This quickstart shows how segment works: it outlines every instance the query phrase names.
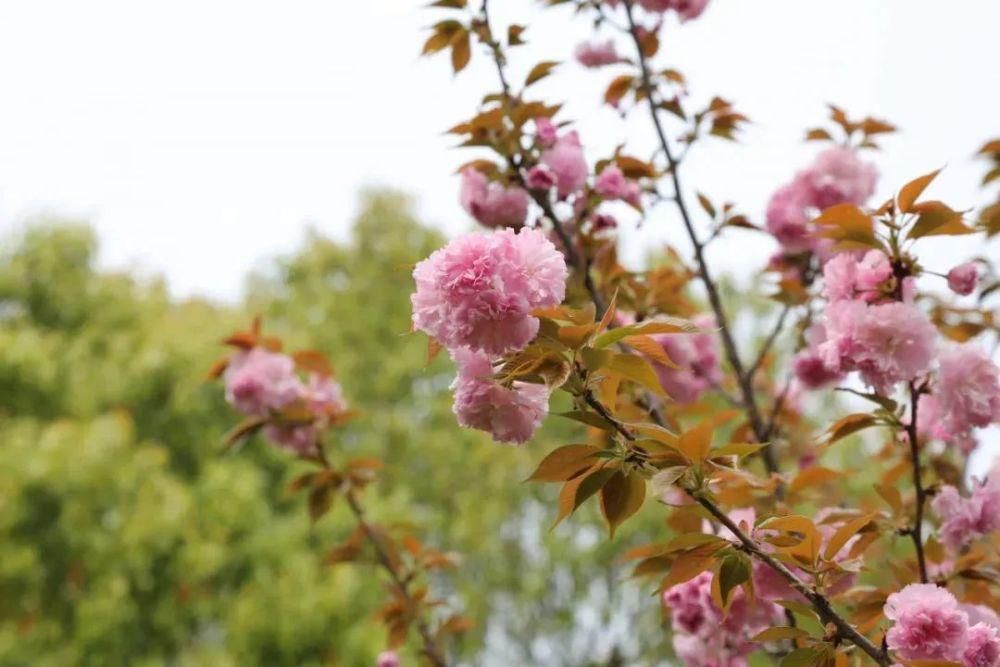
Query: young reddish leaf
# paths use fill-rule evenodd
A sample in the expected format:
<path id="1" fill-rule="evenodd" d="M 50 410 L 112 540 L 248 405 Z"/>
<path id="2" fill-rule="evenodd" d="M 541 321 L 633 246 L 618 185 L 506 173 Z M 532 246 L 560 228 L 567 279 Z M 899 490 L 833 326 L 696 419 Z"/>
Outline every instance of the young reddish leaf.
<path id="1" fill-rule="evenodd" d="M 620 101 L 627 95 L 632 88 L 635 82 L 635 77 L 628 75 L 622 75 L 617 77 L 610 83 L 605 92 L 604 98 L 605 102 L 613 106 L 617 106 Z"/>
<path id="2" fill-rule="evenodd" d="M 714 432 L 715 424 L 712 420 L 704 420 L 688 431 L 681 435 L 677 445 L 680 450 L 691 460 L 695 462 L 703 461 L 707 457 L 711 447 L 712 437 Z"/>
<path id="3" fill-rule="evenodd" d="M 809 633 L 801 628 L 784 626 L 777 626 L 763 630 L 752 638 L 751 641 L 758 642 L 771 642 L 808 637 Z"/>
<path id="4" fill-rule="evenodd" d="M 830 539 L 824 552 L 824 558 L 828 560 L 833 560 L 847 542 L 859 531 L 871 522 L 878 514 L 873 512 L 854 519 L 843 524 L 833 535 Z"/>
<path id="5" fill-rule="evenodd" d="M 638 384 L 658 395 L 666 395 L 654 370 L 644 358 L 633 354 L 615 354 L 605 365 L 606 369 Z"/>
<path id="6" fill-rule="evenodd" d="M 675 585 L 688 581 L 711 567 L 716 553 L 729 543 L 722 540 L 722 543 L 714 544 L 709 544 L 679 553 L 675 558 L 669 574 L 661 581 L 659 589 L 661 592 Z"/>
<path id="7" fill-rule="evenodd" d="M 877 418 L 870 414 L 862 413 L 855 413 L 842 418 L 829 427 L 825 444 L 829 445 L 842 439 L 848 436 L 878 424 L 879 422 Z"/>
<path id="8" fill-rule="evenodd" d="M 599 448 L 587 445 L 566 445 L 555 450 L 546 456 L 539 464 L 527 481 L 556 482 L 569 480 L 590 467 L 595 463 L 597 454 L 601 452 Z"/>
<path id="9" fill-rule="evenodd" d="M 530 71 L 526 78 L 525 87 L 529 86 L 545 77 L 549 75 L 552 71 L 560 63 L 557 61 L 544 61 L 535 65 Z"/>
<path id="10" fill-rule="evenodd" d="M 469 62 L 471 57 L 470 38 L 469 32 L 463 28 L 454 34 L 451 44 L 451 60 L 453 71 L 456 74 L 465 68 Z"/>
<path id="11" fill-rule="evenodd" d="M 608 524 L 610 535 L 613 539 L 616 528 L 639 510 L 645 500 L 646 483 L 644 478 L 636 473 L 626 475 L 620 470 L 615 472 L 601 489 L 600 494 L 602 512 Z"/>
<path id="12" fill-rule="evenodd" d="M 942 170 L 939 169 L 919 177 L 911 181 L 902 187 L 897 197 L 898 206 L 900 211 L 907 213 L 911 212 L 916 201 L 923 192 Z"/>
<path id="13" fill-rule="evenodd" d="M 704 195 L 700 193 L 696 193 L 697 200 L 703 209 L 713 221 L 716 218 L 717 212 L 710 200 Z"/>
<path id="14" fill-rule="evenodd" d="M 927 201 L 917 205 L 912 209 L 917 214 L 917 219 L 907 236 L 908 239 L 915 239 L 927 236 L 948 235 L 960 235 L 973 233 L 975 230 L 965 224 L 961 213 L 953 210 L 944 203 L 936 201 Z"/>
<path id="15" fill-rule="evenodd" d="M 333 376 L 334 372 L 332 366 L 327 358 L 322 352 L 314 350 L 303 350 L 291 354 L 294 360 L 297 368 L 304 372 L 311 372 L 328 377 Z"/>
<path id="16" fill-rule="evenodd" d="M 792 481 L 789 486 L 789 491 L 795 493 L 807 488 L 825 483 L 843 477 L 843 473 L 821 466 L 812 466 L 801 471 Z"/>
<path id="17" fill-rule="evenodd" d="M 224 444 L 227 449 L 232 447 L 243 440 L 250 437 L 269 422 L 266 417 L 249 417 L 244 420 L 227 433 L 224 440 Z"/>
<path id="18" fill-rule="evenodd" d="M 648 335 L 632 335 L 624 338 L 621 341 L 629 347 L 654 361 L 670 368 L 677 369 L 681 368 L 665 353 L 664 346 Z"/>

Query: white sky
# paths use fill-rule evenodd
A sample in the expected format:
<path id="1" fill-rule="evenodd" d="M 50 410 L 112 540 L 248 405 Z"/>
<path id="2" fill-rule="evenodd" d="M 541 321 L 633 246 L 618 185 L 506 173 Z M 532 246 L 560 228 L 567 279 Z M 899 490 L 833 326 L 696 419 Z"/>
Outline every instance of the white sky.
<path id="1" fill-rule="evenodd" d="M 444 57 L 421 59 L 416 56 L 435 14 L 414 0 L 333 1 L 174 0 L 168 3 L 131 0 L 3 2 L 0 22 L 0 230 L 12 230 L 28 215 L 46 211 L 86 218 L 100 231 L 103 265 L 166 274 L 174 294 L 236 299 L 248 269 L 269 257 L 297 247 L 307 224 L 343 236 L 355 212 L 359 188 L 382 183 L 416 194 L 422 217 L 454 234 L 470 224 L 458 205 L 455 167 L 472 155 L 453 150 L 441 131 L 470 114 L 482 93 L 495 87 L 494 72 L 483 57 L 455 80 Z M 714 140 L 695 150 L 685 172 L 685 182 L 719 200 L 732 200 L 758 221 L 769 193 L 807 162 L 817 146 L 801 143 L 802 130 L 825 119 L 825 102 L 832 101 L 855 113 L 882 116 L 903 129 L 875 158 L 883 175 L 878 195 L 884 196 L 914 176 L 947 164 L 932 193 L 962 209 L 986 201 L 977 184 L 985 168 L 970 157 L 986 139 L 1000 134 L 1000 86 L 996 86 L 995 49 L 1000 3 L 992 0 L 714 0 L 701 19 L 665 32 L 663 54 L 689 78 L 696 99 L 723 94 L 755 121 L 739 146 Z M 562 118 L 576 119 L 592 159 L 627 139 L 636 155 L 651 145 L 648 119 L 639 113 L 624 123 L 598 102 L 612 71 L 588 72 L 569 62 L 559 76 L 537 87 L 550 101 L 571 99 Z M 512 66 L 518 82 L 532 63 L 542 59 L 568 60 L 575 45 L 589 34 L 589 24 L 562 10 L 541 11 L 534 0 L 497 0 L 497 24 L 529 21 L 528 46 L 517 50 Z M 716 261 L 745 276 L 764 262 L 772 246 L 765 238 L 738 233 L 712 249 Z M 686 248 L 674 214 L 666 208 L 652 216 L 628 246 L 630 257 L 667 238 Z M 976 247 L 968 239 L 934 242 L 934 254 L 922 256 L 929 268 L 942 271 Z"/>

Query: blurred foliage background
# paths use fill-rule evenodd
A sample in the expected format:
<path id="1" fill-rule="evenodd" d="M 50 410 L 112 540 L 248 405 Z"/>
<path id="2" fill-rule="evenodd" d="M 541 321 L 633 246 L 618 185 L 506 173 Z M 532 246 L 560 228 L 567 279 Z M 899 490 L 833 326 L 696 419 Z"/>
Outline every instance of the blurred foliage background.
<path id="1" fill-rule="evenodd" d="M 311 526 L 302 497 L 288 495 L 287 484 L 301 466 L 257 439 L 238 452 L 223 452 L 222 436 L 237 420 L 205 373 L 222 351 L 218 340 L 260 313 L 267 331 L 284 337 L 290 348 L 320 348 L 333 359 L 347 395 L 362 416 L 340 433 L 333 456 L 378 455 L 388 466 L 364 499 L 377 521 L 410 523 L 429 545 L 463 554 L 462 567 L 433 582 L 436 591 L 478 623 L 452 650 L 462 665 L 643 665 L 668 652 L 656 598 L 628 581 L 628 568 L 617 559 L 630 546 L 662 537 L 663 513 L 650 508 L 608 541 L 591 505 L 551 532 L 557 487 L 522 484 L 537 461 L 555 446 L 582 438 L 574 423 L 550 418 L 543 433 L 524 449 L 506 448 L 456 426 L 450 408 L 451 363 L 444 357 L 426 366 L 426 339 L 409 333 L 410 267 L 444 241 L 414 219 L 407 198 L 391 192 L 366 193 L 350 239 L 340 244 L 312 233 L 300 250 L 248 278 L 246 303 L 233 305 L 171 300 L 162 282 L 95 270 L 96 237 L 84 223 L 61 220 L 34 220 L 0 249 L 0 665 L 372 665 L 386 638 L 373 615 L 384 595 L 380 571 L 366 565 L 323 566 L 323 554 L 352 530 L 351 516 L 341 507 Z M 414 645 L 403 654 L 405 664 L 417 664 Z"/>

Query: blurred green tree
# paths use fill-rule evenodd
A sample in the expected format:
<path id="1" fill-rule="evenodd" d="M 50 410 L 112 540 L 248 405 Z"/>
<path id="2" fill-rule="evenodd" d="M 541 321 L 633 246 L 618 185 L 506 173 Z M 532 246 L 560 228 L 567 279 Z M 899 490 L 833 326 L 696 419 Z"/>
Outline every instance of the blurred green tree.
<path id="1" fill-rule="evenodd" d="M 0 407 L 0 665 L 369 665 L 385 642 L 372 616 L 383 594 L 377 570 L 363 565 L 321 566 L 323 551 L 350 532 L 350 516 L 336 510 L 313 527 L 286 488 L 299 466 L 258 440 L 236 453 L 222 453 L 222 436 L 236 420 L 206 375 L 223 336 L 260 312 L 267 328 L 296 348 L 317 348 L 329 354 L 359 418 L 339 434 L 333 456 L 376 455 L 388 462 L 380 483 L 366 494 L 366 505 L 381 523 L 412 523 L 430 545 L 463 553 L 463 566 L 435 583 L 451 603 L 479 623 L 453 650 L 464 664 L 606 665 L 613 652 L 638 665 L 637 655 L 665 655 L 656 601 L 629 584 L 616 555 L 657 528 L 655 512 L 629 525 L 610 543 L 589 511 L 549 532 L 545 528 L 554 518 L 538 499 L 555 495 L 556 489 L 517 483 L 552 446 L 582 437 L 575 425 L 551 420 L 529 452 L 494 445 L 485 435 L 456 428 L 450 406 L 451 362 L 440 357 L 428 369 L 426 339 L 409 333 L 410 267 L 444 241 L 439 234 L 417 223 L 408 200 L 398 193 L 367 192 L 349 240 L 340 244 L 311 232 L 301 251 L 250 277 L 246 303 L 231 307 L 198 300 L 171 301 L 162 282 L 95 270 L 96 239 L 85 225 L 54 220 L 33 221 L 0 255 Z"/>

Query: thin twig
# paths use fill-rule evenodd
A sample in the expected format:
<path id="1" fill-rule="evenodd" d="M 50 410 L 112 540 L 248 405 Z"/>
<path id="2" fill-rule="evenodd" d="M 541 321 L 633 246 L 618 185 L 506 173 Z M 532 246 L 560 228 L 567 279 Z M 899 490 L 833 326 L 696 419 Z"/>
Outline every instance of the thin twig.
<path id="1" fill-rule="evenodd" d="M 410 592 L 408 580 L 398 571 L 371 525 L 366 521 L 364 510 L 351 490 L 346 490 L 344 494 L 348 505 L 366 538 L 372 546 L 381 567 L 389 574 L 399 593 L 406 602 L 408 609 L 416 608 L 416 601 Z M 436 667 L 447 667 L 448 663 L 424 619 L 418 616 L 414 624 L 422 640 L 424 653 L 430 662 Z M 318 448 L 318 456 L 320 464 L 327 470 L 333 469 L 324 449 L 321 444 Z"/>
<path id="2" fill-rule="evenodd" d="M 644 55 L 639 30 L 633 15 L 633 0 L 623 0 L 630 32 L 634 43 L 641 72 L 641 85 L 661 148 L 667 161 L 674 194 L 674 199 L 693 247 L 699 273 L 717 322 L 728 362 L 732 368 L 738 382 L 751 427 L 757 440 L 762 443 L 766 441 L 766 426 L 760 412 L 753 389 L 752 377 L 746 372 L 739 355 L 717 286 L 712 276 L 705 256 L 703 243 L 699 239 L 686 204 L 678 173 L 679 162 L 675 159 L 657 110 L 656 94 L 648 64 Z M 766 447 L 760 450 L 767 472 L 772 474 L 778 471 L 777 461 L 772 448 Z"/>
<path id="3" fill-rule="evenodd" d="M 752 379 L 763 363 L 774 344 L 784 327 L 786 320 L 792 309 L 791 304 L 785 304 L 780 314 L 774 327 L 762 345 L 757 356 L 746 372 Z"/>
<path id="4" fill-rule="evenodd" d="M 851 642 L 870 656 L 880 665 L 887 666 L 892 664 L 888 656 L 838 614 L 827 598 L 809 586 L 785 565 L 768 553 L 748 535 L 711 500 L 695 490 L 684 489 L 686 493 L 735 535 L 747 553 L 769 567 L 781 576 L 813 606 L 823 623 L 832 623 L 837 629 L 838 636 Z M 606 420 L 629 442 L 634 441 L 636 436 L 602 404 L 589 392 L 584 395 L 584 401 Z"/>
<path id="5" fill-rule="evenodd" d="M 922 583 L 927 583 L 929 579 L 924 550 L 922 534 L 923 515 L 926 498 L 926 491 L 922 484 L 917 427 L 918 406 L 920 392 L 912 380 L 909 385 L 911 408 L 910 420 L 906 427 L 909 445 L 916 505 L 914 523 L 908 532 L 913 540 Z"/>

